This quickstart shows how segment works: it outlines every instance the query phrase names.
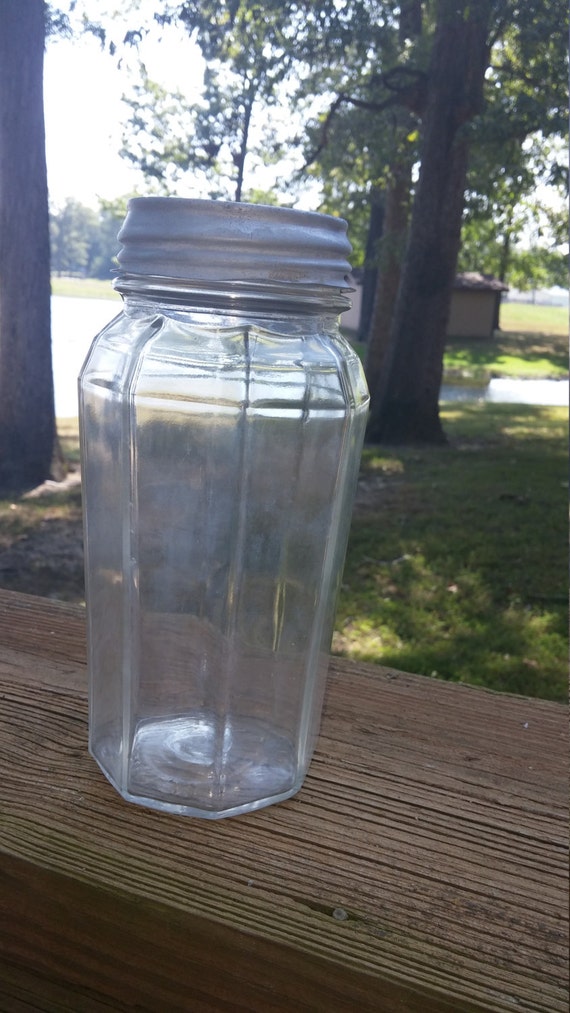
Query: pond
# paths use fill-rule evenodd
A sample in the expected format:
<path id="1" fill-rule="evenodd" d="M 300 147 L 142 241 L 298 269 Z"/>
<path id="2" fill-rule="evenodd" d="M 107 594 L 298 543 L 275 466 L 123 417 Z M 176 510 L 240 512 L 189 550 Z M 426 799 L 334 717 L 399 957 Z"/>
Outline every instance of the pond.
<path id="1" fill-rule="evenodd" d="M 472 403 L 480 402 L 511 403 L 550 406 L 567 406 L 569 399 L 569 383 L 567 379 L 525 379 L 505 377 L 491 379 L 486 386 L 473 387 L 464 385 L 441 385 L 440 401 Z"/>
<path id="2" fill-rule="evenodd" d="M 77 417 L 77 377 L 94 337 L 121 309 L 120 301 L 53 296 L 51 301 L 52 313 L 52 342 L 56 411 L 58 418 Z M 504 378 L 491 379 L 487 387 L 472 387 L 460 385 L 443 385 L 440 400 L 465 402 L 492 401 L 555 406 L 568 404 L 568 380 L 547 380 Z"/>
<path id="3" fill-rule="evenodd" d="M 77 378 L 88 351 L 95 336 L 121 309 L 121 303 L 115 300 L 90 299 L 59 296 L 52 296 L 51 303 L 52 333 L 52 351 L 54 380 L 56 417 L 61 418 L 76 417 L 78 413 L 77 390 Z"/>

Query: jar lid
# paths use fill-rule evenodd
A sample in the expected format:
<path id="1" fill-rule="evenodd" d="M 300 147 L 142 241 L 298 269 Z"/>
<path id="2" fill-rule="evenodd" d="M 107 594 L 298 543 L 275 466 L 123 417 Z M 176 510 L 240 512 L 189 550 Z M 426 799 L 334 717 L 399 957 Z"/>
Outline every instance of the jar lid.
<path id="1" fill-rule="evenodd" d="M 328 215 L 279 207 L 219 201 L 165 197 L 144 197 L 130 199 L 126 218 L 118 237 L 122 247 L 118 255 L 121 274 L 168 278 L 194 282 L 263 283 L 287 283 L 304 286 L 325 286 L 340 290 L 352 289 L 350 277 L 351 267 L 347 259 L 351 249 L 344 220 Z"/>

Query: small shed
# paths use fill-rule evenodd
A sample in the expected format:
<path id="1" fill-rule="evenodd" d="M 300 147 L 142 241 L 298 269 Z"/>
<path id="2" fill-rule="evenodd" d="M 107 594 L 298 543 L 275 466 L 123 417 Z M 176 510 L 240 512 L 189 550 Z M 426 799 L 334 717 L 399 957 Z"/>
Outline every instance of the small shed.
<path id="1" fill-rule="evenodd" d="M 470 338 L 491 338 L 498 324 L 501 293 L 509 290 L 508 286 L 492 276 L 475 272 L 468 272 L 457 275 L 455 279 L 449 319 L 446 333 L 451 336 Z"/>

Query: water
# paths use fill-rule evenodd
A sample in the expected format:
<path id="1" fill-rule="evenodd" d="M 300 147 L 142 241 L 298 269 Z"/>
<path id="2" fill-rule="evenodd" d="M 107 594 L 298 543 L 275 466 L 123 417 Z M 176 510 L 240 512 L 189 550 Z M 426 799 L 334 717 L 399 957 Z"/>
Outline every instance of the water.
<path id="1" fill-rule="evenodd" d="M 462 385 L 441 385 L 440 401 L 471 403 L 483 402 L 508 403 L 548 406 L 568 406 L 569 396 L 569 383 L 567 379 L 554 380 L 548 379 L 524 379 L 505 377 L 492 379 L 486 386 L 473 387 Z"/>
<path id="2" fill-rule="evenodd" d="M 52 317 L 52 337 L 56 414 L 60 418 L 77 417 L 77 376 L 95 335 L 121 310 L 121 303 L 116 300 L 106 300 L 53 296 L 51 301 Z M 569 397 L 568 380 L 495 378 L 485 387 L 473 387 L 462 385 L 442 385 L 440 400 L 465 403 L 494 402 L 558 406 L 567 406 Z"/>
<path id="3" fill-rule="evenodd" d="M 51 303 L 52 333 L 52 348 L 56 415 L 59 419 L 76 417 L 78 413 L 77 392 L 77 380 L 80 369 L 95 336 L 121 309 L 122 303 L 116 300 L 91 299 L 57 296 L 52 296 Z"/>

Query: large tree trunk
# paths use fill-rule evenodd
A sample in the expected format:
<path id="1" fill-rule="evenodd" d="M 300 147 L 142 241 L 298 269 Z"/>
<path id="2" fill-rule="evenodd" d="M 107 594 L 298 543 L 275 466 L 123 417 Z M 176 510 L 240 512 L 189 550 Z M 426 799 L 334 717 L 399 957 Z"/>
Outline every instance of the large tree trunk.
<path id="1" fill-rule="evenodd" d="M 362 280 L 362 299 L 357 339 L 366 343 L 369 339 L 378 274 L 378 249 L 384 227 L 384 198 L 382 192 L 378 188 L 374 188 L 371 193 L 370 204 L 370 212 Z"/>
<path id="2" fill-rule="evenodd" d="M 400 158 L 391 168 L 392 176 L 385 195 L 384 231 L 379 245 L 378 272 L 368 342 L 366 361 L 366 376 L 371 396 L 371 410 L 374 411 L 375 400 L 381 385 L 389 343 L 390 329 L 401 279 L 401 269 L 408 226 L 412 167 L 411 159 Z"/>
<path id="3" fill-rule="evenodd" d="M 423 120 L 423 138 L 420 176 L 413 208 L 409 239 L 381 385 L 372 412 L 367 436 L 370 442 L 412 443 L 417 442 L 443 442 L 445 438 L 439 418 L 439 400 L 446 330 L 459 246 L 467 163 L 467 133 L 464 125 L 481 109 L 484 75 L 488 60 L 488 29 L 490 0 L 439 0 L 436 29 L 430 65 L 427 102 Z"/>
<path id="4" fill-rule="evenodd" d="M 0 491 L 14 491 L 40 483 L 49 476 L 55 439 L 55 424 L 50 325 L 50 285 L 48 203 L 43 104 L 43 65 L 45 34 L 45 10 L 43 0 L 1 0 L 0 5 Z"/>
<path id="5" fill-rule="evenodd" d="M 409 142 L 409 136 L 415 129 L 422 102 L 419 91 L 417 99 L 418 105 L 414 118 L 402 108 L 393 119 L 393 143 L 395 153 L 391 163 L 385 197 L 385 216 L 384 231 L 379 249 L 379 267 L 369 332 L 366 365 L 366 375 L 371 397 L 371 413 L 375 412 L 388 354 L 392 321 L 401 280 L 401 272 L 408 231 L 414 158 L 414 149 Z M 403 52 L 407 43 L 417 41 L 423 32 L 422 0 L 403 0 L 400 6 L 399 31 L 399 41 Z"/>

